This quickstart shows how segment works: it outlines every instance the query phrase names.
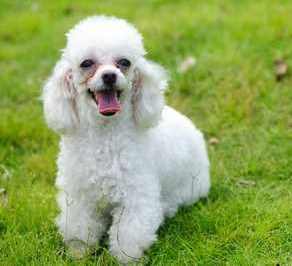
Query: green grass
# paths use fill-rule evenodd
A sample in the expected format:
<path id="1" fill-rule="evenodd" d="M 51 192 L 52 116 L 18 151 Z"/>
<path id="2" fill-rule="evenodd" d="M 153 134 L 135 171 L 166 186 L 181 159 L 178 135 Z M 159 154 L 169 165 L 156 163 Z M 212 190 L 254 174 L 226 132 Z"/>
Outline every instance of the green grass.
<path id="1" fill-rule="evenodd" d="M 209 153 L 212 165 L 212 188 L 209 199 L 187 208 L 181 209 L 175 218 L 166 221 L 159 231 L 159 239 L 147 253 L 143 263 L 147 265 L 277 265 L 292 265 L 292 77 L 288 74 L 282 82 L 276 82 L 274 75 L 274 59 L 283 58 L 292 67 L 292 2 L 287 0 L 277 1 L 218 1 L 157 0 L 145 1 L 64 1 L 19 1 L 1 0 L 0 7 L 0 186 L 7 191 L 0 194 L 0 265 L 117 265 L 116 261 L 111 257 L 105 248 L 79 262 L 73 261 L 67 256 L 61 239 L 54 224 L 54 218 L 58 212 L 55 201 L 54 177 L 56 172 L 55 161 L 58 149 L 58 138 L 45 126 L 39 98 L 41 87 L 56 61 L 65 42 L 64 34 L 72 25 L 85 16 L 103 13 L 127 18 L 137 26 L 144 36 L 148 57 L 161 63 L 169 70 L 172 78 L 167 96 L 168 103 L 187 115 L 203 130 L 207 138 L 216 137 L 221 142 L 214 146 L 209 145 Z M 182 75 L 177 72 L 178 63 L 191 54 L 198 60 L 195 68 Z M 242 184 L 241 180 L 248 180 L 247 185 Z"/>

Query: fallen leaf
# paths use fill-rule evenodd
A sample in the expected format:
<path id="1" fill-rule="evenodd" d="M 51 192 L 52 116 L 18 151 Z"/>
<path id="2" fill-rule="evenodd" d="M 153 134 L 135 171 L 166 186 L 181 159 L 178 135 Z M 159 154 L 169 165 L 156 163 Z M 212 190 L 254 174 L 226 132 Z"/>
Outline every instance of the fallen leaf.
<path id="1" fill-rule="evenodd" d="M 256 182 L 252 180 L 250 180 L 241 179 L 237 181 L 237 185 L 243 187 L 252 187 L 256 185 Z"/>
<path id="2" fill-rule="evenodd" d="M 190 69 L 196 65 L 196 59 L 194 57 L 190 56 L 186 58 L 180 63 L 180 65 L 178 67 L 178 72 L 180 73 L 184 73 L 188 71 Z"/>
<path id="3" fill-rule="evenodd" d="M 208 142 L 209 142 L 210 145 L 215 145 L 219 144 L 219 139 L 215 137 L 211 137 Z"/>
<path id="4" fill-rule="evenodd" d="M 275 76 L 277 81 L 281 81 L 287 74 L 288 70 L 288 66 L 284 60 L 282 59 L 277 59 L 277 61 L 276 59 L 274 63 L 275 65 Z"/>

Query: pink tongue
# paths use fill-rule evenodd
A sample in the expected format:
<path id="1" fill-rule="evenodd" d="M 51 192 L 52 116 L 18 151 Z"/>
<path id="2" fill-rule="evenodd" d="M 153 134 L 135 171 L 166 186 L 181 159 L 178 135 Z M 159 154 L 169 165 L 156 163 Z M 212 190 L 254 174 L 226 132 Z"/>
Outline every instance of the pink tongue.
<path id="1" fill-rule="evenodd" d="M 107 90 L 99 92 L 98 93 L 96 96 L 98 101 L 99 111 L 102 114 L 109 114 L 118 112 L 121 108 L 120 104 L 118 101 L 116 93 L 114 90 Z"/>

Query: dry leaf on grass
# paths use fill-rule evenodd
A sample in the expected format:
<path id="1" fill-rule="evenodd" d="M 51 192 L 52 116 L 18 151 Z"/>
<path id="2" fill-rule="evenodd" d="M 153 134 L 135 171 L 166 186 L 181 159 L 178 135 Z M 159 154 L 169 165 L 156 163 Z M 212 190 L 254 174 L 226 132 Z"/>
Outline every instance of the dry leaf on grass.
<path id="1" fill-rule="evenodd" d="M 286 62 L 282 59 L 277 59 L 277 61 L 276 59 L 274 63 L 275 65 L 275 76 L 277 81 L 281 81 L 287 74 L 288 70 L 288 66 Z"/>
<path id="2" fill-rule="evenodd" d="M 252 187 L 256 185 L 256 182 L 252 180 L 239 179 L 236 184 L 239 186 L 244 187 Z"/>
<path id="3" fill-rule="evenodd" d="M 178 72 L 180 73 L 184 73 L 188 71 L 190 69 L 196 65 L 196 59 L 194 57 L 190 56 L 188 57 L 187 57 L 182 61 L 178 67 Z"/>
<path id="4" fill-rule="evenodd" d="M 210 145 L 215 145 L 219 144 L 219 139 L 215 137 L 211 137 L 208 142 Z"/>

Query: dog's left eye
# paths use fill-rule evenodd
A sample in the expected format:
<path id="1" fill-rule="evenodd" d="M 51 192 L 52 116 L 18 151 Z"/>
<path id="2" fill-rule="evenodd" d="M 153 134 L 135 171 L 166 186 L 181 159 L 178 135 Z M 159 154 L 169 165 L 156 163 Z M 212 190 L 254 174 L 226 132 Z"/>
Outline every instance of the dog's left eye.
<path id="1" fill-rule="evenodd" d="M 121 59 L 117 61 L 117 66 L 120 67 L 129 68 L 131 64 L 131 63 L 128 59 L 124 58 Z"/>
<path id="2" fill-rule="evenodd" d="M 94 61 L 90 59 L 87 59 L 83 61 L 80 65 L 81 68 L 87 68 L 91 67 L 94 63 Z"/>

